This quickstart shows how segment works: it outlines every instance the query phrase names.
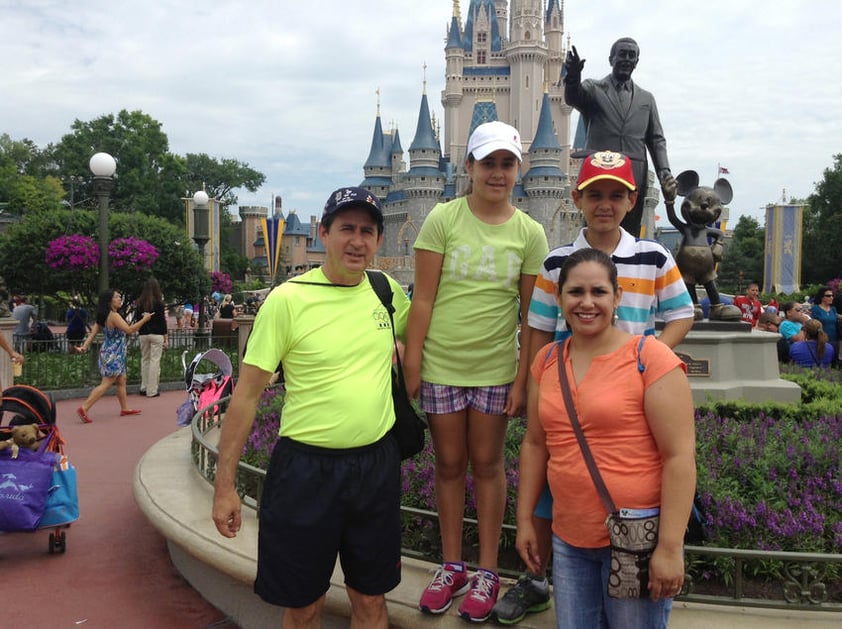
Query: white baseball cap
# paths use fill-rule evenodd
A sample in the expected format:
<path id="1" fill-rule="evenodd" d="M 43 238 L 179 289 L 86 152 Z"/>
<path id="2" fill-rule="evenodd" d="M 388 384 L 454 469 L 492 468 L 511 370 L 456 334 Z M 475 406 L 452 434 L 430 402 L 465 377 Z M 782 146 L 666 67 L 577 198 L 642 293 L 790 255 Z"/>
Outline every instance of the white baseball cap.
<path id="1" fill-rule="evenodd" d="M 491 153 L 498 150 L 505 150 L 514 154 L 520 163 L 522 159 L 522 146 L 519 132 L 512 126 L 499 121 L 492 121 L 478 126 L 470 136 L 466 152 L 478 160 L 482 160 Z"/>

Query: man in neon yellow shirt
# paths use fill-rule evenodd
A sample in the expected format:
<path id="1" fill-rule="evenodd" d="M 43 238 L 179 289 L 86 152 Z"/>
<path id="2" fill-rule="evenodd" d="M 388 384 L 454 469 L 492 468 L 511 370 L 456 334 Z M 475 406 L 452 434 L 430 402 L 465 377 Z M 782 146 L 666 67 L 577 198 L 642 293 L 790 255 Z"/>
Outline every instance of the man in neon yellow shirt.
<path id="1" fill-rule="evenodd" d="M 257 403 L 279 361 L 283 361 L 287 389 L 279 441 L 272 454 L 261 504 L 256 591 L 267 602 L 284 607 L 284 627 L 317 626 L 338 553 L 341 561 L 352 612 L 352 626 L 388 627 L 385 594 L 400 583 L 400 459 L 397 444 L 389 432 L 395 422 L 391 392 L 393 338 L 389 315 L 364 274 L 382 241 L 384 221 L 380 201 L 365 188 L 340 188 L 328 198 L 318 231 L 326 251 L 325 264 L 273 289 L 259 310 L 240 372 L 240 377 L 222 426 L 213 505 L 213 520 L 221 535 L 234 538 L 240 527 L 240 502 L 234 483 L 237 464 L 254 419 Z M 397 283 L 388 277 L 393 293 L 395 333 L 403 338 L 409 302 Z"/>

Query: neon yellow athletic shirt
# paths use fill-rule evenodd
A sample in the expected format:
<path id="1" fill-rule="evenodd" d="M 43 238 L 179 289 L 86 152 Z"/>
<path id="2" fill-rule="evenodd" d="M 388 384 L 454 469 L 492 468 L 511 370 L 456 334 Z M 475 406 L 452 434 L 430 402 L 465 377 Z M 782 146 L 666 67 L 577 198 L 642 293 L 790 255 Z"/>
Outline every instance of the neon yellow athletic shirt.
<path id="1" fill-rule="evenodd" d="M 330 284 L 320 269 L 315 269 L 275 288 L 258 311 L 244 362 L 273 373 L 279 361 L 283 360 L 287 388 L 280 435 L 303 443 L 328 448 L 351 448 L 370 444 L 382 438 L 394 423 L 390 370 L 393 352 L 392 334 L 388 315 L 366 277 L 359 285 L 351 287 L 317 286 L 293 283 L 297 281 Z M 404 334 L 409 302 L 399 285 L 389 277 L 394 294 L 395 324 L 400 339 Z"/>

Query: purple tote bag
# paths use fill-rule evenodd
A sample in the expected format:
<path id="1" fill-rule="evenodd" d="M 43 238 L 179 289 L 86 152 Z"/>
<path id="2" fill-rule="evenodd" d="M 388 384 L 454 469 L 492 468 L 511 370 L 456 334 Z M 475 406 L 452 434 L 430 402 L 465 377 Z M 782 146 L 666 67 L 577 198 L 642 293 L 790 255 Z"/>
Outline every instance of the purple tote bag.
<path id="1" fill-rule="evenodd" d="M 53 435 L 48 434 L 38 451 L 21 448 L 16 459 L 12 459 L 11 448 L 0 451 L 0 531 L 31 531 L 37 529 L 43 514 L 55 464 L 57 459 L 56 453 L 47 451 L 47 447 Z"/>

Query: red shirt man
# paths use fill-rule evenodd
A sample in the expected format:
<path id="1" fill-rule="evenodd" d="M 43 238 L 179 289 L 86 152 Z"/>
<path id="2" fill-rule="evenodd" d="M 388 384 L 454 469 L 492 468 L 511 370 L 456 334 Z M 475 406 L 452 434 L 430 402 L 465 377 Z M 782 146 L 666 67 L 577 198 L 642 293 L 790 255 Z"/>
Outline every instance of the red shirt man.
<path id="1" fill-rule="evenodd" d="M 758 298 L 759 292 L 758 283 L 749 284 L 745 295 L 734 298 L 734 305 L 740 308 L 742 315 L 742 321 L 749 323 L 755 327 L 762 312 L 762 307 Z"/>

